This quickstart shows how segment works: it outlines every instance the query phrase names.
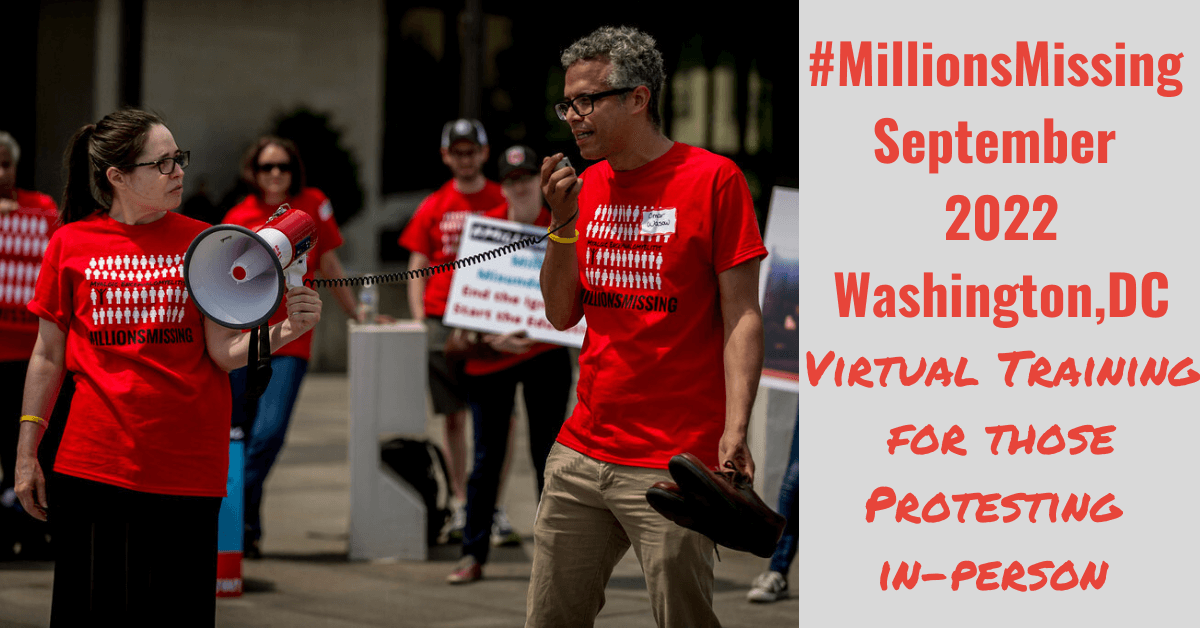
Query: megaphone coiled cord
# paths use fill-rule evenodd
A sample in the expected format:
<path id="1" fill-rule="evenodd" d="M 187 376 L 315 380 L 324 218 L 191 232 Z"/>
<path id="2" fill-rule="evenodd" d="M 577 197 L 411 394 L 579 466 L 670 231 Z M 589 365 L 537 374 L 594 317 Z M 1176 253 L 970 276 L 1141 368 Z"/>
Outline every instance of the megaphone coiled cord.
<path id="1" fill-rule="evenodd" d="M 572 217 L 557 228 L 540 236 L 530 236 L 518 241 L 474 255 L 440 264 L 407 271 L 346 278 L 305 279 L 304 284 L 308 288 L 361 286 L 405 282 L 419 278 L 426 278 L 445 272 L 459 269 L 506 255 L 544 241 L 552 234 L 573 223 L 578 214 L 577 211 Z"/>

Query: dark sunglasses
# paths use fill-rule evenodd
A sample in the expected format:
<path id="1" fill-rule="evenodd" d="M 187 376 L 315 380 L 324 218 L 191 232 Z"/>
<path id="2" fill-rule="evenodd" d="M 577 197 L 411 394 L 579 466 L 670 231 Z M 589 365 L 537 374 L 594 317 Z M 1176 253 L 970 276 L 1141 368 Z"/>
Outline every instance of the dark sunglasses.
<path id="1" fill-rule="evenodd" d="M 264 163 L 256 164 L 255 168 L 259 172 L 264 173 L 268 173 L 276 169 L 277 169 L 282 173 L 290 173 L 292 170 L 292 165 L 287 162 L 283 162 L 279 163 Z"/>

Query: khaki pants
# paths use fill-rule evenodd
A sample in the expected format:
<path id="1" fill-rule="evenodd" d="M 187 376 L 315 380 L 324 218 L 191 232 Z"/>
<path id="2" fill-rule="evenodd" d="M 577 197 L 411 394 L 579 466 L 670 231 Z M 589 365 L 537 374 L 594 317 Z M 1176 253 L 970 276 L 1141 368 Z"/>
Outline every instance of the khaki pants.
<path id="1" fill-rule="evenodd" d="M 555 442 L 547 460 L 544 489 L 535 524 L 535 546 L 531 579 L 527 601 L 527 628 L 592 626 L 605 601 L 604 589 L 616 564 L 632 545 L 642 567 L 656 623 L 660 628 L 720 626 L 712 610 L 714 543 L 706 537 L 672 523 L 651 508 L 645 498 L 646 491 L 654 482 L 671 479 L 666 470 L 624 466 L 598 461 Z"/>

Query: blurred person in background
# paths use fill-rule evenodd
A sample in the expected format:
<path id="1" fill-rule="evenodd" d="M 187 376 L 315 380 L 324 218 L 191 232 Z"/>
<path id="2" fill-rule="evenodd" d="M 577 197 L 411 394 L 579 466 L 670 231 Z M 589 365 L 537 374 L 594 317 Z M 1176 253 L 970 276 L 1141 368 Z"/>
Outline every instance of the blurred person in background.
<path id="1" fill-rule="evenodd" d="M 252 559 L 260 558 L 262 533 L 261 513 L 265 480 L 284 445 L 288 427 L 311 354 L 312 336 L 310 331 L 271 356 L 272 377 L 264 393 L 247 407 L 246 387 L 248 368 L 240 368 L 229 375 L 234 397 L 234 422 L 244 413 L 250 428 L 245 430 L 244 527 L 243 556 Z M 305 280 L 312 279 L 318 273 L 325 278 L 337 279 L 346 276 L 335 251 L 343 242 L 329 199 L 318 189 L 305 187 L 305 171 L 296 144 L 284 138 L 265 136 L 258 139 L 244 155 L 241 170 L 242 179 L 253 192 L 224 216 L 222 223 L 254 228 L 263 224 L 284 203 L 311 216 L 317 226 L 317 242 L 309 257 Z M 331 287 L 335 299 L 350 319 L 357 320 L 355 296 L 347 286 Z M 288 308 L 286 301 L 268 321 L 273 324 L 286 318 Z"/>
<path id="2" fill-rule="evenodd" d="M 501 334 L 483 334 L 456 329 L 452 336 L 468 356 L 464 368 L 473 416 L 474 465 L 467 484 L 466 524 L 464 530 L 463 557 L 448 578 L 450 584 L 470 583 L 482 578 L 482 567 L 488 560 L 490 530 L 493 543 L 499 545 L 514 537 L 520 542 L 502 508 L 497 508 L 498 497 L 511 453 L 512 415 L 517 385 L 522 384 L 528 423 L 529 446 L 536 476 L 539 500 L 543 488 L 545 461 L 565 417 L 573 372 L 570 355 L 566 347 L 527 339 L 524 331 Z M 537 175 L 539 167 L 536 155 L 527 147 L 518 145 L 505 150 L 499 161 L 502 193 L 507 201 L 484 215 L 543 227 L 550 224 L 550 212 L 545 208 Z"/>
<path id="3" fill-rule="evenodd" d="M 45 540 L 49 528 L 44 524 L 21 515 L 14 487 L 19 424 L 11 418 L 19 416 L 27 369 L 38 331 L 38 317 L 28 310 L 27 303 L 32 299 L 35 282 L 46 244 L 58 225 L 56 204 L 48 195 L 16 188 L 17 168 L 21 152 L 19 145 L 10 133 L 0 131 L 0 418 L 0 482 L 0 561 L 16 557 L 15 548 L 19 545 L 21 559 L 49 558 L 49 548 Z"/>
<path id="4" fill-rule="evenodd" d="M 409 269 L 414 270 L 453 261 L 457 257 L 460 234 L 467 215 L 484 213 L 505 202 L 499 185 L 484 178 L 482 167 L 489 157 L 488 138 L 480 121 L 469 119 L 459 119 L 445 123 L 441 136 L 441 158 L 453 177 L 423 201 L 399 238 L 399 244 L 410 251 Z M 413 319 L 424 322 L 427 330 L 428 364 L 428 381 L 434 412 L 445 416 L 445 450 L 451 495 L 455 505 L 447 536 L 450 541 L 461 541 L 466 518 L 466 422 L 469 409 L 461 362 L 447 359 L 445 348 L 451 329 L 442 324 L 453 272 L 442 272 L 426 278 L 415 278 L 407 283 L 408 300 Z"/>
<path id="5" fill-rule="evenodd" d="M 798 528 L 798 410 L 796 419 L 788 462 L 778 500 L 777 512 L 785 516 L 787 521 L 784 531 L 770 560 L 768 570 L 759 575 L 753 582 L 746 598 L 751 602 L 766 603 L 786 599 L 788 595 L 788 574 L 797 552 Z"/>
<path id="6" fill-rule="evenodd" d="M 218 511 L 227 486 L 230 400 L 227 371 L 246 364 L 249 336 L 204 318 L 187 294 L 181 266 L 189 245 L 208 225 L 173 212 L 180 204 L 189 153 L 180 150 L 168 128 L 153 114 L 126 108 L 80 129 L 71 140 L 65 156 L 67 170 L 58 230 L 50 240 L 29 309 L 41 319 L 25 388 L 18 449 L 16 493 L 31 516 L 52 522 L 55 558 L 50 626 L 152 625 L 209 626 L 214 625 Z M 271 346 L 277 349 L 308 332 L 320 319 L 321 303 L 316 291 L 301 287 L 288 291 L 288 316 L 268 330 Z M 63 375 L 77 384 L 49 484 L 36 455 Z"/>

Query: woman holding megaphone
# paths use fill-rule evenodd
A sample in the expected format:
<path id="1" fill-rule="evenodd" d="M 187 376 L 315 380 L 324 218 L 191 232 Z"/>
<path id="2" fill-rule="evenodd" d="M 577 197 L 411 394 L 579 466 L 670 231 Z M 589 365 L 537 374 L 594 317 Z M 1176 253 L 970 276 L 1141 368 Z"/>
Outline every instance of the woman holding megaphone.
<path id="1" fill-rule="evenodd" d="M 189 243 L 209 225 L 172 212 L 179 205 L 189 153 L 180 150 L 167 126 L 154 114 L 126 108 L 80 129 L 70 141 L 65 158 L 67 172 L 59 228 L 50 240 L 29 309 L 41 319 L 24 395 L 15 487 L 23 507 L 37 519 L 50 520 L 56 556 L 51 625 L 116 625 L 120 623 L 212 626 L 214 622 L 218 510 L 226 486 L 230 397 L 227 373 L 247 362 L 248 336 L 204 318 L 186 292 L 181 265 Z M 76 382 L 67 426 L 49 478 L 42 471 L 35 455 L 64 373 Z M 280 347 L 309 331 L 320 320 L 321 300 L 312 289 L 296 288 L 288 293 L 288 317 L 269 329 L 272 347 Z"/>

